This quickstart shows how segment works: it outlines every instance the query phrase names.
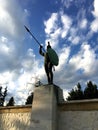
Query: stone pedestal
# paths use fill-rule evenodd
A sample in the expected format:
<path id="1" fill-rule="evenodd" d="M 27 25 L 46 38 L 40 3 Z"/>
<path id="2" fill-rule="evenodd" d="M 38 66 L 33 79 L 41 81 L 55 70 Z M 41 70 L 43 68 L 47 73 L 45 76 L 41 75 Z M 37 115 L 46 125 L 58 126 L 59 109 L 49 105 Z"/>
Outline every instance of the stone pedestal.
<path id="1" fill-rule="evenodd" d="M 46 85 L 44 86 L 40 86 L 35 88 L 34 93 L 34 97 L 32 107 L 32 113 L 31 118 L 32 126 L 34 127 L 31 127 L 35 130 L 57 130 L 56 126 L 57 122 L 57 117 L 56 119 L 57 113 L 57 103 L 56 92 L 55 90 L 56 86 L 52 85 Z"/>

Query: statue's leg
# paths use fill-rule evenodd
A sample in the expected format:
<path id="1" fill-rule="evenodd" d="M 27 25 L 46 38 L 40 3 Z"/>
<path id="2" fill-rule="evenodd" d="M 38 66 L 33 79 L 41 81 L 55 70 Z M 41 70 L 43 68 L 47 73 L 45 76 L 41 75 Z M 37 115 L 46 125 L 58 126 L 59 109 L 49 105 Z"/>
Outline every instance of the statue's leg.
<path id="1" fill-rule="evenodd" d="M 51 81 L 50 80 L 49 71 L 48 64 L 45 64 L 45 70 L 47 77 L 48 83 L 49 85 Z"/>
<path id="2" fill-rule="evenodd" d="M 53 66 L 50 62 L 49 64 L 49 72 L 50 84 L 53 84 L 53 75 L 52 68 Z"/>

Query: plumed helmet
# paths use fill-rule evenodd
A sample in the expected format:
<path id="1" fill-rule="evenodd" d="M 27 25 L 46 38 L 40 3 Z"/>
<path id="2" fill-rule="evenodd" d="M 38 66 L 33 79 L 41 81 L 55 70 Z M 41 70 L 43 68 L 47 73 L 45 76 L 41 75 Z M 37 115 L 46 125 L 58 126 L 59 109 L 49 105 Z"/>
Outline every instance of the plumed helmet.
<path id="1" fill-rule="evenodd" d="M 51 48 L 49 40 L 48 42 L 47 49 Z"/>

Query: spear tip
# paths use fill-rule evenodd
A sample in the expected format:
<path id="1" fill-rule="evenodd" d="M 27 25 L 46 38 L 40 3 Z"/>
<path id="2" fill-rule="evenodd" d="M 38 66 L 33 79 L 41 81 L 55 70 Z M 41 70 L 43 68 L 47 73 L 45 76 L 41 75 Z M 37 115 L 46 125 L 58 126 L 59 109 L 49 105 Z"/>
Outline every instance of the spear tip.
<path id="1" fill-rule="evenodd" d="M 29 32 L 31 31 L 24 25 L 25 29 Z"/>

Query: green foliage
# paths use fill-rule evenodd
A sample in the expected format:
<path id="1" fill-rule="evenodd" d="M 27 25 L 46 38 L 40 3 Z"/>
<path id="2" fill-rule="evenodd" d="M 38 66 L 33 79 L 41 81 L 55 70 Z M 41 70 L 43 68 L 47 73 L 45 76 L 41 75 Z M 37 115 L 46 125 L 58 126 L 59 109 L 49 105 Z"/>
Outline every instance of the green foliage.
<path id="1" fill-rule="evenodd" d="M 5 97 L 7 96 L 7 86 L 3 92 L 2 90 L 2 86 L 0 86 L 0 106 L 4 106 Z"/>
<path id="2" fill-rule="evenodd" d="M 8 103 L 7 102 L 7 106 L 14 106 L 15 103 L 14 98 L 15 97 L 11 97 Z"/>
<path id="3" fill-rule="evenodd" d="M 32 104 L 33 100 L 33 94 L 34 96 L 33 91 L 27 98 L 25 104 L 27 105 L 28 104 Z"/>
<path id="4" fill-rule="evenodd" d="M 69 93 L 69 95 L 67 99 L 68 101 L 71 100 L 76 100 L 89 99 L 98 98 L 98 92 L 97 85 L 93 84 L 90 80 L 87 84 L 87 86 L 84 90 L 84 92 L 81 88 L 81 87 L 80 83 L 78 83 L 76 88 L 71 90 Z"/>
<path id="5" fill-rule="evenodd" d="M 78 83 L 76 89 L 72 89 L 69 93 L 69 95 L 67 99 L 68 100 L 79 100 L 83 99 L 83 91 L 82 91 L 80 83 Z"/>
<path id="6" fill-rule="evenodd" d="M 97 94 L 98 94 L 97 86 L 94 84 L 93 85 L 91 81 L 90 80 L 87 84 L 87 86 L 84 91 L 84 95 L 85 99 L 89 99 L 98 98 Z"/>

